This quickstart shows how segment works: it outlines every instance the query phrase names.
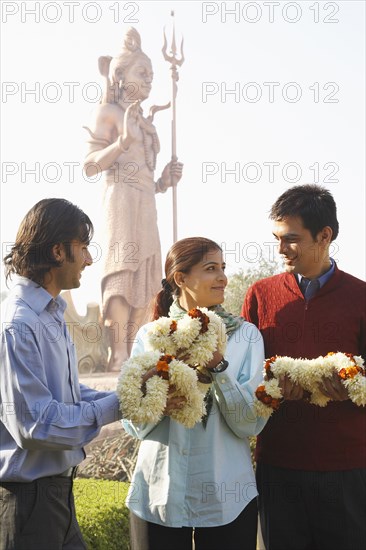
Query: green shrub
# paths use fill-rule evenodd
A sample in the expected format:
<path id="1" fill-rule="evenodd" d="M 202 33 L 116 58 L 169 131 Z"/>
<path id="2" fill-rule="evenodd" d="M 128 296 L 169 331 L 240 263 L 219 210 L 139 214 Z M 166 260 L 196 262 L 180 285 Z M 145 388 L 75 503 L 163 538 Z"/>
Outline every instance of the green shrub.
<path id="1" fill-rule="evenodd" d="M 124 504 L 129 485 L 130 484 L 116 481 L 76 478 L 74 482 L 74 493 L 77 518 L 84 538 L 87 545 L 90 550 L 129 550 L 129 529 L 128 510 Z"/>

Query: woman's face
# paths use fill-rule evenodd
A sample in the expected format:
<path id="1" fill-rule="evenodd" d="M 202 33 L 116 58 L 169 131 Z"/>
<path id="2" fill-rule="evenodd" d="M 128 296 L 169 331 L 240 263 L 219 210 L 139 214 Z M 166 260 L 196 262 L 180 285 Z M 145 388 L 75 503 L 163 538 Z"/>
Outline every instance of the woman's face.
<path id="1" fill-rule="evenodd" d="M 216 249 L 207 252 L 201 261 L 192 267 L 188 274 L 180 272 L 175 273 L 175 280 L 180 289 L 179 303 L 187 311 L 195 307 L 208 307 L 220 304 L 224 301 L 224 291 L 227 284 L 227 278 L 225 274 L 225 265 L 221 250 Z"/>
<path id="2" fill-rule="evenodd" d="M 117 79 L 122 81 L 124 93 L 124 101 L 133 102 L 138 100 L 142 101 L 148 97 L 150 93 L 153 76 L 153 72 L 151 62 L 146 57 L 139 56 L 123 71 L 123 75 L 117 68 L 116 77 Z"/>

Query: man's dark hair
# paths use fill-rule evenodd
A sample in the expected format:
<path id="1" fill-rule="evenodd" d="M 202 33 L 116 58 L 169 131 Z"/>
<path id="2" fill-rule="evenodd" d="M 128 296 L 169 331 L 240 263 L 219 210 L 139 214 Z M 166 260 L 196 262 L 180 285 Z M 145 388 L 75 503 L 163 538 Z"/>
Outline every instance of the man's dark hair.
<path id="1" fill-rule="evenodd" d="M 332 195 L 328 190 L 320 186 L 311 184 L 292 187 L 284 192 L 276 201 L 273 205 L 270 212 L 270 219 L 275 220 L 282 220 L 287 217 L 300 217 L 305 228 L 311 232 L 313 239 L 315 239 L 317 235 L 325 226 L 329 226 L 332 230 L 332 240 L 336 239 L 339 229 L 337 214 L 336 204 Z"/>
<path id="2" fill-rule="evenodd" d="M 60 267 L 62 262 L 56 260 L 52 251 L 54 245 L 62 243 L 65 247 L 67 260 L 73 260 L 71 241 L 78 240 L 88 245 L 92 237 L 94 229 L 91 220 L 79 207 L 64 199 L 52 198 L 39 201 L 26 215 L 21 223 L 17 233 L 16 240 L 10 251 L 4 259 L 6 279 L 11 278 L 12 273 L 24 276 L 42 285 L 44 281 L 45 274 L 53 267 Z"/>

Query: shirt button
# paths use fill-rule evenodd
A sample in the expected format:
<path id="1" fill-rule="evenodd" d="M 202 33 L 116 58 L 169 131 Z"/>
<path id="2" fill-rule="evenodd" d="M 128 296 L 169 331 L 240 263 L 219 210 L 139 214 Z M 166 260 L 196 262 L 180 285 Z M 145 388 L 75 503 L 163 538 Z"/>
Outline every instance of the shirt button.
<path id="1" fill-rule="evenodd" d="M 224 377 L 220 379 L 220 382 L 223 384 L 227 382 L 227 379 Z"/>
<path id="2" fill-rule="evenodd" d="M 183 449 L 182 454 L 186 456 L 187 454 L 188 456 L 189 452 L 187 449 Z"/>

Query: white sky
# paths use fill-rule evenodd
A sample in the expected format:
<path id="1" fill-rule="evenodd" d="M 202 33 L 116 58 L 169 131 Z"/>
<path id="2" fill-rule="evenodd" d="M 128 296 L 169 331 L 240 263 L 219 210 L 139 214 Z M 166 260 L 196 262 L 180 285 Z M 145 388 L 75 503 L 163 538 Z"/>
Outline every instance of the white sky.
<path id="1" fill-rule="evenodd" d="M 2 52 L 2 132 L 1 237 L 4 253 L 13 241 L 20 221 L 32 205 L 43 197 L 64 197 L 76 203 L 90 215 L 96 227 L 95 243 L 100 236 L 102 182 L 87 182 L 81 171 L 85 149 L 86 133 L 81 127 L 88 124 L 96 96 L 103 86 L 97 63 L 98 56 L 119 54 L 124 30 L 131 24 L 141 33 L 143 51 L 152 59 L 154 71 L 153 91 L 144 105 L 146 115 L 151 104 L 163 104 L 170 100 L 171 84 L 169 65 L 161 55 L 163 26 L 171 27 L 170 10 L 175 9 L 177 37 L 184 35 L 185 62 L 180 70 L 177 103 L 178 156 L 185 166 L 178 192 L 178 238 L 196 235 L 206 236 L 224 244 L 229 273 L 256 263 L 262 253 L 268 255 L 273 240 L 267 215 L 272 203 L 287 188 L 294 184 L 319 182 L 331 190 L 339 207 L 340 235 L 333 247 L 333 254 L 341 268 L 360 278 L 365 278 L 365 57 L 365 5 L 364 1 L 308 2 L 83 2 L 2 2 L 1 48 Z M 73 292 L 74 301 L 81 310 L 87 302 L 99 301 L 100 261 L 84 272 L 81 288 Z M 172 241 L 171 195 L 156 195 L 163 258 Z M 156 114 L 155 121 L 161 143 L 155 180 L 170 157 L 170 110 Z M 40 174 L 40 182 L 29 170 L 36 168 Z M 70 182 L 71 166 L 74 162 L 74 179 Z M 224 174 L 236 166 L 238 172 Z"/>

